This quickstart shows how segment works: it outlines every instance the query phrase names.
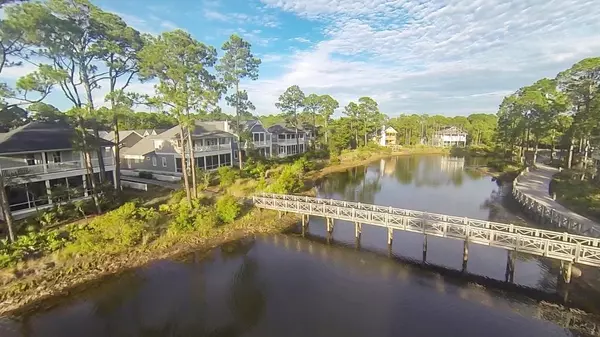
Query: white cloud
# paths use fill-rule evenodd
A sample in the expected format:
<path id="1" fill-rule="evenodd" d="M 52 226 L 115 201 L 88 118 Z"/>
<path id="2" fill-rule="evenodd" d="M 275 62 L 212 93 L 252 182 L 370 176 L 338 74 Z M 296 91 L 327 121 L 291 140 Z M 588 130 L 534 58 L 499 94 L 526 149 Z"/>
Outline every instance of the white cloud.
<path id="1" fill-rule="evenodd" d="M 308 43 L 306 44 L 312 43 L 312 41 L 303 37 L 296 37 L 289 40 L 292 41 L 303 43 Z"/>
<path id="2" fill-rule="evenodd" d="M 220 12 L 213 6 L 203 8 L 203 14 L 205 18 L 209 20 L 241 25 L 249 24 L 272 28 L 277 27 L 281 24 L 275 15 L 267 13 L 261 13 L 257 15 L 235 12 Z"/>
<path id="3" fill-rule="evenodd" d="M 2 69 L 2 73 L 0 74 L 0 78 L 11 80 L 16 80 L 23 76 L 24 76 L 37 70 L 38 66 L 28 62 L 24 62 L 19 66 L 14 66 L 6 67 L 6 66 Z"/>
<path id="4" fill-rule="evenodd" d="M 251 84 L 265 91 L 255 90 L 256 95 L 268 97 L 278 96 L 288 85 L 297 84 L 306 90 L 322 91 L 338 96 L 340 101 L 365 95 L 380 96 L 383 111 L 393 114 L 403 111 L 456 114 L 469 113 L 479 108 L 494 113 L 504 94 L 511 92 L 542 77 L 550 77 L 582 58 L 600 54 L 600 40 L 596 37 L 600 27 L 600 8 L 596 0 L 528 0 L 507 2 L 500 0 L 442 0 L 425 2 L 412 0 L 262 0 L 268 7 L 281 9 L 303 18 L 325 24 L 324 34 L 326 38 L 309 51 L 299 51 L 289 64 L 287 72 L 278 79 Z M 271 110 L 274 102 L 268 102 L 265 108 Z M 269 101 L 261 97 L 259 101 Z"/>

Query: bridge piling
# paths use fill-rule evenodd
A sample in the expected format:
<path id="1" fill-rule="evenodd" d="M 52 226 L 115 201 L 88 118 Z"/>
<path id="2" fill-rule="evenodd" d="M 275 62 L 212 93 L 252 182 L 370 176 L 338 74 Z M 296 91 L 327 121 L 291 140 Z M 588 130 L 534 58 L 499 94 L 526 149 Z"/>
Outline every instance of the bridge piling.
<path id="1" fill-rule="evenodd" d="M 507 251 L 507 260 L 505 277 L 505 281 L 513 283 L 514 281 L 515 261 L 515 253 L 512 251 Z"/>
<path id="2" fill-rule="evenodd" d="M 571 280 L 572 270 L 572 264 L 574 264 L 570 261 L 563 264 L 562 262 L 561 265 L 562 266 L 564 265 L 562 272 L 563 272 L 564 282 L 567 284 L 569 284 Z"/>
<path id="3" fill-rule="evenodd" d="M 423 246 L 423 259 L 422 257 L 423 262 L 426 262 L 427 250 L 428 243 L 427 239 L 427 235 L 424 235 Z"/>
<path id="4" fill-rule="evenodd" d="M 391 246 L 393 241 L 393 228 L 389 227 L 388 228 L 388 246 Z"/>
<path id="5" fill-rule="evenodd" d="M 463 250 L 463 259 L 462 268 L 462 272 L 465 272 L 467 268 L 468 258 L 469 251 L 468 244 L 468 240 L 466 240 L 464 241 Z"/>

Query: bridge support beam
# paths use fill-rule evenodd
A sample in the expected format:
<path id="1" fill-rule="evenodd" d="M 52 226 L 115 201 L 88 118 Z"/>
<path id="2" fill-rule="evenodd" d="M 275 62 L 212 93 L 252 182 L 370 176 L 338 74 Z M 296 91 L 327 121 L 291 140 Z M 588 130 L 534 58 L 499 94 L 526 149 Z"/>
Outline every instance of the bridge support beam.
<path id="1" fill-rule="evenodd" d="M 515 260 L 516 254 L 512 251 L 508 251 L 507 254 L 507 261 L 505 277 L 505 281 L 513 283 L 514 281 L 515 264 Z"/>
<path id="2" fill-rule="evenodd" d="M 331 239 L 332 240 L 334 225 L 334 219 L 332 218 L 326 218 L 326 223 L 327 239 L 327 243 L 330 243 Z"/>
<path id="3" fill-rule="evenodd" d="M 424 235 L 423 244 L 423 262 L 426 262 L 427 258 L 427 253 L 428 239 L 426 234 Z"/>
<path id="4" fill-rule="evenodd" d="M 304 237 L 307 231 L 308 231 L 309 221 L 309 215 L 306 215 L 302 214 L 302 236 Z"/>
<path id="5" fill-rule="evenodd" d="M 468 240 L 466 240 L 464 241 L 463 250 L 463 257 L 462 268 L 462 272 L 465 272 L 467 269 L 468 257 L 469 251 L 468 244 Z"/>
<path id="6" fill-rule="evenodd" d="M 572 267 L 573 263 L 571 262 L 561 262 L 562 272 L 565 284 L 569 284 L 571 280 L 572 272 Z"/>

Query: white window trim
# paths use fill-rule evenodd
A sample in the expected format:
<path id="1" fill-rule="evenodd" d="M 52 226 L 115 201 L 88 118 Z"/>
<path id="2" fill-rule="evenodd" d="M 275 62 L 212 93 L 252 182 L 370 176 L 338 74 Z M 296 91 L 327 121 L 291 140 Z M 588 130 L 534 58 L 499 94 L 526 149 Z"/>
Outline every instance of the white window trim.
<path id="1" fill-rule="evenodd" d="M 167 158 L 165 157 L 161 157 L 162 167 L 166 168 L 167 166 Z"/>
<path id="2" fill-rule="evenodd" d="M 155 167 L 157 166 L 157 159 L 154 155 L 152 158 L 152 166 Z"/>

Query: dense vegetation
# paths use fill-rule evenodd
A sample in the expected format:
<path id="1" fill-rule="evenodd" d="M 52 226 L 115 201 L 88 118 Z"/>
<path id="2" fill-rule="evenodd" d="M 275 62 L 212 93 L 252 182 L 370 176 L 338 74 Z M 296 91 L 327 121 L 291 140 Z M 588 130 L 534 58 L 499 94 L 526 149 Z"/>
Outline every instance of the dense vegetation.
<path id="1" fill-rule="evenodd" d="M 519 89 L 515 93 L 504 98 L 498 113 L 498 131 L 497 140 L 511 153 L 516 153 L 518 158 L 524 158 L 526 148 L 533 148 L 536 155 L 538 147 L 543 146 L 551 149 L 551 158 L 554 158 L 555 149 L 557 145 L 569 149 L 568 155 L 563 165 L 571 169 L 573 163 L 574 147 L 583 156 L 582 163 L 583 168 L 587 168 L 591 149 L 598 146 L 600 130 L 600 58 L 589 58 L 576 63 L 570 68 L 560 73 L 553 79 L 544 78 L 531 85 Z"/>

